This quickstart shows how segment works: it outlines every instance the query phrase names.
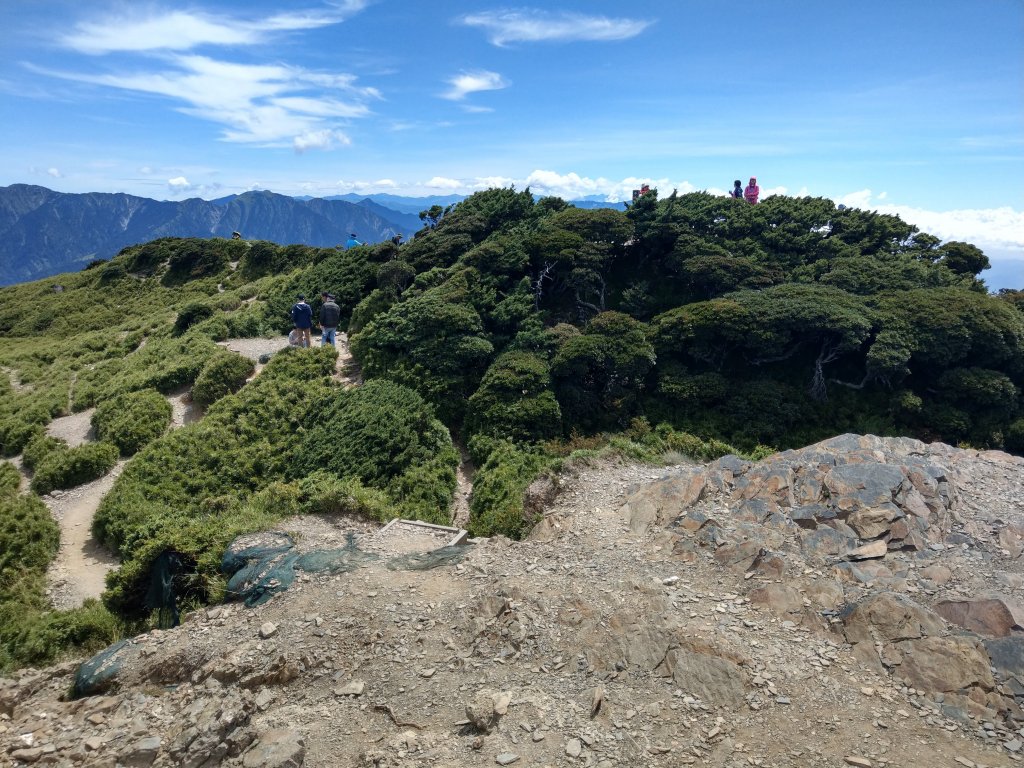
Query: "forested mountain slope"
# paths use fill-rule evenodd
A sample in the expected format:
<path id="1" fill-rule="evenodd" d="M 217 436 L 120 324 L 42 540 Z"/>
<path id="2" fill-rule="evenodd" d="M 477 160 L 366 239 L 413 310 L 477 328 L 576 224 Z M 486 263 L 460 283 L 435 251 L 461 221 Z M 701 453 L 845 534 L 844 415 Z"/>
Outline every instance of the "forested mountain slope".
<path id="1" fill-rule="evenodd" d="M 827 200 L 772 197 L 757 206 L 704 194 L 643 196 L 626 211 L 577 209 L 554 197 L 535 201 L 529 190 L 495 189 L 473 195 L 452 208 L 432 208 L 416 238 L 398 248 L 390 242 L 346 250 L 223 239 L 166 238 L 135 246 L 85 271 L 0 290 L 0 450 L 34 468 L 38 493 L 106 472 L 119 455 L 131 458 L 98 512 L 94 530 L 123 559 L 104 600 L 124 620 L 145 620 L 151 571 L 164 552 L 178 553 L 182 593 L 193 601 L 217 601 L 224 591 L 219 559 L 229 538 L 305 510 L 444 520 L 455 484 L 455 433 L 477 465 L 469 525 L 473 534 L 523 536 L 537 519 L 523 498 L 529 484 L 568 455 L 610 444 L 629 455 L 654 460 L 670 451 L 707 459 L 738 450 L 755 457 L 843 432 L 903 435 L 1024 452 L 1024 303 L 1018 291 L 989 296 L 978 278 L 988 260 L 971 244 L 941 242 L 894 217 L 836 207 Z M 26 663 L 64 643 L 85 642 L 90 633 L 62 614 L 48 613 L 38 566 L 50 557 L 45 516 L 31 494 L 2 502 L 33 548 L 31 557 L 0 562 L 7 574 L 0 605 L 0 647 L 22 655 L 1 663 Z M 216 346 L 221 339 L 287 333 L 294 296 L 318 297 L 324 289 L 336 294 L 351 347 L 368 384 L 348 391 L 335 379 L 333 350 L 286 350 L 248 385 L 253 364 Z M 56 416 L 95 406 L 98 442 L 72 449 L 46 438 L 43 427 Z M 200 422 L 169 433 L 159 397 L 188 386 L 207 414 Z M 87 627 L 109 628 L 108 619 L 88 614 Z M 144 414 L 139 430 L 121 412 Z"/>
<path id="2" fill-rule="evenodd" d="M 166 236 L 187 237 L 228 237 L 237 230 L 247 238 L 330 247 L 346 241 L 349 232 L 357 232 L 364 242 L 379 242 L 400 233 L 408 236 L 416 228 L 399 212 L 392 221 L 383 207 L 352 204 L 338 200 L 303 200 L 267 192 L 250 192 L 219 202 L 193 198 L 179 202 L 154 200 L 123 194 L 90 193 L 78 194 L 58 193 L 42 187 L 18 184 L 0 188 L 0 286 L 32 280 L 82 267 L 95 258 L 110 258 L 124 247 Z"/>

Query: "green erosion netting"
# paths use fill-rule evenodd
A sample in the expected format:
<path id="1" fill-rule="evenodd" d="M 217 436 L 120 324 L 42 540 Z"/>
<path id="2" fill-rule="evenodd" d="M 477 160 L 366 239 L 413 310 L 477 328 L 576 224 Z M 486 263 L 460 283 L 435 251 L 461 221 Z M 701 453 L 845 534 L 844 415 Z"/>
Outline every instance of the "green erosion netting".
<path id="1" fill-rule="evenodd" d="M 365 564 L 382 560 L 382 555 L 358 549 L 355 534 L 349 533 L 342 548 L 316 550 L 301 554 L 294 553 L 295 540 L 283 531 L 239 535 L 229 545 L 222 559 L 220 570 L 229 577 L 226 600 L 242 600 L 246 606 L 251 607 L 267 602 L 274 594 L 286 590 L 295 580 L 296 571 L 337 574 L 349 572 Z M 174 584 L 189 568 L 180 554 L 167 550 L 154 561 L 147 603 L 151 609 L 158 610 L 161 628 L 177 625 L 179 620 Z M 97 654 L 81 665 L 76 672 L 73 693 L 74 698 L 99 694 L 114 687 L 123 662 L 136 646 L 128 640 L 122 640 Z M 395 555 L 383 562 L 392 571 L 422 571 L 457 563 L 468 552 L 469 546 L 444 546 L 430 552 Z"/>
<path id="2" fill-rule="evenodd" d="M 357 546 L 355 534 L 348 533 L 344 547 L 312 551 L 302 554 L 293 554 L 294 540 L 283 532 L 265 532 L 240 536 L 232 541 L 222 559 L 221 571 L 230 577 L 227 587 L 227 600 L 243 600 L 246 606 L 251 607 L 264 603 L 273 595 L 286 589 L 294 582 L 296 570 L 311 573 L 347 573 L 367 563 L 380 560 L 380 555 L 362 550 Z M 446 546 L 430 552 L 399 555 L 388 559 L 385 564 L 389 570 L 421 571 L 452 564 L 461 559 L 467 550 L 466 546 Z"/>
<path id="3" fill-rule="evenodd" d="M 87 661 L 80 665 L 75 675 L 73 691 L 73 698 L 96 695 L 106 691 L 112 684 L 115 677 L 120 670 L 123 658 L 128 652 L 122 653 L 129 644 L 129 640 L 121 640 L 98 653 Z"/>
<path id="4" fill-rule="evenodd" d="M 145 603 L 148 609 L 158 611 L 157 628 L 166 629 L 179 625 L 180 621 L 174 584 L 176 578 L 184 574 L 187 569 L 182 555 L 172 550 L 168 550 L 161 553 L 154 562 L 150 571 L 150 585 L 145 598 Z"/>

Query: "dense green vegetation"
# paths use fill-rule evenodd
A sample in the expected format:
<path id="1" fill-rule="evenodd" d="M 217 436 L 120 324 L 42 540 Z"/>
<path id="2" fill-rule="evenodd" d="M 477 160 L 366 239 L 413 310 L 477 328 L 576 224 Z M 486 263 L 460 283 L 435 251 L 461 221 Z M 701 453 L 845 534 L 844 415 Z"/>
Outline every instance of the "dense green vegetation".
<path id="1" fill-rule="evenodd" d="M 836 207 L 826 199 L 771 197 L 756 206 L 703 193 L 643 196 L 625 211 L 580 209 L 510 188 L 476 193 L 455 207 L 423 212 L 424 229 L 408 244 L 335 249 L 257 242 L 167 238 L 136 246 L 81 273 L 0 290 L 0 455 L 22 455 L 38 493 L 104 473 L 120 454 L 132 457 L 98 512 L 94 532 L 123 558 L 104 600 L 121 618 L 144 619 L 150 566 L 161 552 L 175 550 L 187 567 L 179 585 L 187 600 L 217 600 L 223 591 L 219 557 L 233 535 L 270 526 L 299 511 L 446 521 L 458 457 L 450 435 L 456 434 L 477 464 L 470 523 L 473 534 L 522 536 L 533 523 L 523 492 L 541 472 L 556 470 L 565 458 L 612 451 L 647 460 L 683 455 L 704 459 L 739 450 L 755 457 L 845 431 L 896 434 L 1024 452 L 1024 293 L 1010 290 L 990 297 L 979 277 L 988 261 L 974 245 L 942 242 L 893 216 Z M 0 481 L 11 552 L 34 552 L 0 572 L 0 611 L 14 623 L 0 633 L 0 666 L 47 658 L 61 647 L 111 636 L 121 625 L 98 604 L 71 615 L 47 611 L 41 578 L 53 549 L 37 496 L 16 496 L 17 478 L 4 467 Z M 216 345 L 224 338 L 286 333 L 296 293 L 311 297 L 315 314 L 322 289 L 334 293 L 367 384 L 347 391 L 333 380 L 334 349 L 285 350 L 248 384 L 253 363 Z M 94 406 L 98 443 L 73 449 L 43 434 L 51 419 Z M 208 411 L 202 421 L 168 433 L 166 394 L 187 390 Z"/>
<path id="2" fill-rule="evenodd" d="M 116 445 L 122 456 L 131 456 L 165 432 L 171 421 L 172 409 L 167 399 L 154 389 L 144 389 L 125 393 L 100 402 L 93 415 L 91 422 L 99 439 Z"/>

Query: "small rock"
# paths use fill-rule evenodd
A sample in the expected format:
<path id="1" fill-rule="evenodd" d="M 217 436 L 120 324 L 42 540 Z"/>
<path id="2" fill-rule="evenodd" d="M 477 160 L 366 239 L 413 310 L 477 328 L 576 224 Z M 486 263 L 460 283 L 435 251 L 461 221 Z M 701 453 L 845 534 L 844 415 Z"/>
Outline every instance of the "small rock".
<path id="1" fill-rule="evenodd" d="M 569 756 L 575 758 L 579 757 L 582 751 L 582 744 L 580 739 L 576 738 L 569 740 L 565 748 L 565 753 Z"/>
<path id="2" fill-rule="evenodd" d="M 259 636 L 263 639 L 269 639 L 278 633 L 278 626 L 272 622 L 267 622 L 259 627 Z"/>
<path id="3" fill-rule="evenodd" d="M 359 696 L 363 693 L 365 686 L 365 681 L 354 680 L 343 686 L 334 690 L 334 694 L 337 696 Z"/>
<path id="4" fill-rule="evenodd" d="M 242 761 L 243 768 L 299 768 L 303 765 L 306 751 L 304 739 L 296 732 L 288 729 L 272 729 L 263 734 L 255 745 L 244 754 Z"/>
<path id="5" fill-rule="evenodd" d="M 859 768 L 872 768 L 873 765 L 871 761 L 865 758 L 857 756 L 845 756 L 844 761 L 847 765 L 856 766 Z"/>
<path id="6" fill-rule="evenodd" d="M 885 557 L 888 550 L 886 542 L 881 540 L 874 541 L 854 549 L 846 553 L 845 558 L 852 560 L 859 560 L 881 558 Z"/>
<path id="7" fill-rule="evenodd" d="M 520 760 L 520 755 L 513 753 L 505 753 L 497 755 L 496 759 L 496 763 L 503 766 L 512 764 Z"/>
<path id="8" fill-rule="evenodd" d="M 161 745 L 161 739 L 155 735 L 138 741 L 126 748 L 119 756 L 119 762 L 126 766 L 144 767 L 152 765 L 156 759 Z"/>

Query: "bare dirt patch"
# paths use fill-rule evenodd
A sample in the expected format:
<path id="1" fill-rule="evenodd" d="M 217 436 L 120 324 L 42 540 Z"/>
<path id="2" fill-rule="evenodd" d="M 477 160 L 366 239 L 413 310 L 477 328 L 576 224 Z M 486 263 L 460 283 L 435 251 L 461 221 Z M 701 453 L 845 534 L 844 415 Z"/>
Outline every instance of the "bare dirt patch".
<path id="1" fill-rule="evenodd" d="M 202 409 L 192 402 L 191 395 L 191 387 L 187 385 L 167 395 L 167 399 L 172 408 L 171 428 L 175 429 L 199 421 L 203 414 Z"/>
<path id="2" fill-rule="evenodd" d="M 96 408 L 91 408 L 84 411 L 55 419 L 48 424 L 46 430 L 49 436 L 65 440 L 71 448 L 96 440 L 96 436 L 91 424 L 91 419 Z"/>

